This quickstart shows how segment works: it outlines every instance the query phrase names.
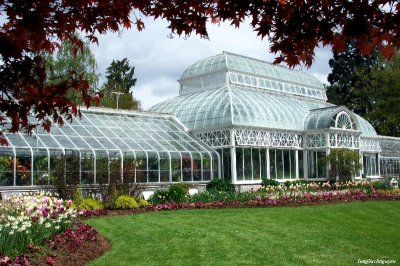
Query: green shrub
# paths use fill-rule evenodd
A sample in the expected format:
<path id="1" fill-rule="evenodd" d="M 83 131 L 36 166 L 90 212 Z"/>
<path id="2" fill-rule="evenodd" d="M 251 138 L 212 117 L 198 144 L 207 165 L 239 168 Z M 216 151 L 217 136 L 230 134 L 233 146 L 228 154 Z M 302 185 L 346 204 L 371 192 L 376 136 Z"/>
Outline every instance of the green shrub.
<path id="1" fill-rule="evenodd" d="M 381 190 L 387 190 L 391 189 L 390 183 L 390 179 L 385 179 L 381 181 L 372 182 L 372 187 L 373 185 L 374 189 Z"/>
<path id="2" fill-rule="evenodd" d="M 214 179 L 208 183 L 206 187 L 206 190 L 209 191 L 213 191 L 230 192 L 235 192 L 235 187 L 230 181 L 223 179 Z"/>
<path id="3" fill-rule="evenodd" d="M 279 182 L 275 180 L 264 178 L 263 177 L 261 184 L 262 187 L 273 186 L 278 186 L 279 184 Z"/>
<path id="4" fill-rule="evenodd" d="M 137 208 L 139 207 L 135 199 L 130 196 L 119 196 L 115 202 L 115 208 L 118 209 L 132 209 Z"/>
<path id="5" fill-rule="evenodd" d="M 352 180 L 352 178 L 362 166 L 359 161 L 360 157 L 358 151 L 351 150 L 346 148 L 340 148 L 336 149 L 331 149 L 330 154 L 322 159 L 322 166 L 327 164 L 330 166 L 329 173 L 329 177 L 332 179 L 337 179 L 342 182 Z"/>
<path id="6" fill-rule="evenodd" d="M 193 203 L 198 202 L 202 202 L 207 203 L 205 202 L 220 201 L 234 201 L 232 200 L 243 202 L 243 203 L 252 200 L 256 199 L 257 197 L 265 195 L 265 193 L 259 192 L 261 193 L 255 192 L 242 192 L 238 193 L 234 192 L 224 192 L 213 190 L 204 192 L 192 195 L 189 199 L 189 202 Z"/>
<path id="7" fill-rule="evenodd" d="M 104 207 L 102 203 L 98 200 L 93 198 L 85 198 L 83 199 L 82 199 L 79 205 L 75 205 L 80 209 L 93 210 L 104 209 Z"/>
<path id="8" fill-rule="evenodd" d="M 75 206 L 79 206 L 81 203 L 83 199 L 82 193 L 81 189 L 77 188 L 76 187 L 73 191 L 72 198 L 72 200 L 75 205 Z"/>
<path id="9" fill-rule="evenodd" d="M 159 189 L 161 190 L 156 190 L 152 196 L 151 195 L 150 202 L 154 205 L 155 205 L 166 202 L 169 200 L 169 191 L 164 189 Z"/>
<path id="10" fill-rule="evenodd" d="M 174 184 L 169 187 L 168 194 L 168 201 L 177 202 L 181 202 L 186 200 L 188 195 L 188 191 L 189 189 L 187 185 L 185 184 L 179 183 L 181 184 Z"/>
<path id="11" fill-rule="evenodd" d="M 115 203 L 118 198 L 118 194 L 116 184 L 114 183 L 109 185 L 107 189 L 106 197 L 105 202 L 105 207 L 108 209 L 115 209 Z"/>
<path id="12" fill-rule="evenodd" d="M 149 204 L 150 203 L 146 200 L 142 198 L 137 198 L 135 199 L 139 207 L 147 207 Z"/>

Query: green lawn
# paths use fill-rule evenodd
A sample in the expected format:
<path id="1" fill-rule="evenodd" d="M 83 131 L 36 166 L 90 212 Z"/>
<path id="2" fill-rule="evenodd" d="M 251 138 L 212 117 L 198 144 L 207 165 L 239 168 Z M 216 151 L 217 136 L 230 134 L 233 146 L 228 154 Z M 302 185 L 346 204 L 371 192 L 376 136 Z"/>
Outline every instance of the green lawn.
<path id="1" fill-rule="evenodd" d="M 192 210 L 180 211 L 168 211 L 116 217 L 94 219 L 87 221 L 111 241 L 112 250 L 89 265 L 311 265 L 356 265 L 359 259 L 368 259 L 397 260 L 396 266 L 400 264 L 400 202 L 367 202 L 359 203 L 304 207 Z"/>

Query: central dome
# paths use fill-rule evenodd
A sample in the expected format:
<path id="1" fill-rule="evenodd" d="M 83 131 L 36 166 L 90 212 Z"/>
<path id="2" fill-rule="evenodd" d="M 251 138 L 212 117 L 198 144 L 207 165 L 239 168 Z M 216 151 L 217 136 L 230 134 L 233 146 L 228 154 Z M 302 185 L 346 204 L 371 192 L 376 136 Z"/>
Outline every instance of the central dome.
<path id="1" fill-rule="evenodd" d="M 234 84 L 246 86 L 254 88 L 280 91 L 280 92 L 300 95 L 308 97 L 326 100 L 325 90 L 321 82 L 316 78 L 308 74 L 276 65 L 260 60 L 248 57 L 227 52 L 223 53 L 203 59 L 189 66 L 183 73 L 179 81 L 181 86 L 180 90 L 180 94 L 188 94 L 208 89 Z"/>

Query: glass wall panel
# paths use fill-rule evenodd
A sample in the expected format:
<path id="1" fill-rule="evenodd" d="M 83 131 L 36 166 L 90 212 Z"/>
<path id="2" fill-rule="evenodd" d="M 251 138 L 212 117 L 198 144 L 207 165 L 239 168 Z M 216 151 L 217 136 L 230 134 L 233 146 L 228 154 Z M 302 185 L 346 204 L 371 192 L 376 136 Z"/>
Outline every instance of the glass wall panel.
<path id="1" fill-rule="evenodd" d="M 270 179 L 276 179 L 277 177 L 276 159 L 276 151 L 275 149 L 271 149 L 269 150 L 269 154 L 270 172 Z"/>
<path id="2" fill-rule="evenodd" d="M 193 181 L 201 181 L 201 159 L 202 159 L 200 154 L 201 153 L 195 152 L 192 153 L 193 163 Z"/>
<path id="3" fill-rule="evenodd" d="M 135 181 L 135 171 L 136 157 L 133 151 L 127 151 L 123 153 L 123 176 L 124 182 L 134 183 Z"/>
<path id="4" fill-rule="evenodd" d="M 267 155 L 267 150 L 265 149 L 260 149 L 260 166 L 261 174 L 261 178 L 267 178 Z"/>
<path id="5" fill-rule="evenodd" d="M 30 149 L 16 149 L 16 153 L 17 157 L 16 162 L 16 185 L 19 186 L 31 185 L 31 167 L 32 163 L 31 159 L 31 153 Z"/>
<path id="6" fill-rule="evenodd" d="M 14 184 L 14 157 L 13 150 L 9 148 L 0 148 L 0 186 L 13 186 Z"/>
<path id="7" fill-rule="evenodd" d="M 316 163 L 316 152 L 314 151 L 307 151 L 308 173 L 308 178 L 317 178 Z"/>
<path id="8" fill-rule="evenodd" d="M 109 177 L 110 183 L 117 182 L 121 182 L 122 173 L 121 164 L 121 156 L 119 152 L 117 151 L 110 151 L 109 153 L 110 159 L 109 163 L 110 175 Z"/>
<path id="9" fill-rule="evenodd" d="M 207 153 L 203 153 L 203 180 L 206 181 L 210 180 L 211 178 L 211 162 L 210 155 Z"/>
<path id="10" fill-rule="evenodd" d="M 270 163 L 270 179 L 296 179 L 296 150 L 278 149 L 269 149 Z"/>
<path id="11" fill-rule="evenodd" d="M 168 153 L 166 152 L 160 152 L 160 182 L 169 182 L 170 178 L 170 157 Z"/>
<path id="12" fill-rule="evenodd" d="M 191 167 L 192 169 L 191 163 L 192 157 L 191 159 L 191 154 L 187 152 L 182 152 L 182 175 L 183 181 L 192 181 L 192 174 Z"/>
<path id="13" fill-rule="evenodd" d="M 304 178 L 304 165 L 303 152 L 302 150 L 298 150 L 298 158 L 299 174 L 299 178 L 302 179 Z"/>
<path id="14" fill-rule="evenodd" d="M 92 151 L 81 151 L 81 184 L 94 184 L 94 155 Z"/>
<path id="15" fill-rule="evenodd" d="M 172 182 L 178 182 L 182 181 L 181 176 L 182 171 L 181 164 L 181 157 L 180 153 L 175 152 L 171 152 L 171 158 Z"/>
<path id="16" fill-rule="evenodd" d="M 66 149 L 65 152 L 65 158 L 66 178 L 66 184 L 71 184 L 75 185 L 80 184 L 80 154 L 78 150 L 74 150 Z"/>
<path id="17" fill-rule="evenodd" d="M 326 164 L 322 163 L 326 155 L 326 151 L 309 151 L 307 152 L 308 168 L 308 178 L 326 178 Z"/>
<path id="18" fill-rule="evenodd" d="M 296 179 L 296 151 L 294 150 L 290 150 L 290 165 L 291 179 Z"/>
<path id="19" fill-rule="evenodd" d="M 260 158 L 260 149 L 254 149 L 253 147 L 252 151 L 253 171 L 253 180 L 261 180 L 261 175 Z"/>
<path id="20" fill-rule="evenodd" d="M 134 153 L 136 154 L 135 171 L 136 169 L 136 182 L 139 183 L 143 183 L 148 182 L 147 171 L 147 156 L 145 152 L 142 151 Z"/>
<path id="21" fill-rule="evenodd" d="M 318 173 L 318 178 L 325 178 L 327 177 L 326 172 L 326 163 L 325 165 L 324 160 L 326 156 L 326 152 L 318 151 L 317 154 Z"/>
<path id="22" fill-rule="evenodd" d="M 100 151 L 96 151 L 96 183 L 99 184 L 105 184 L 109 183 L 109 162 L 108 153 L 104 150 Z"/>
<path id="23" fill-rule="evenodd" d="M 274 151 L 276 151 L 276 172 L 277 174 L 276 179 L 283 179 L 284 162 L 283 157 L 283 151 L 278 149 Z"/>
<path id="24" fill-rule="evenodd" d="M 242 181 L 243 179 L 244 172 L 243 165 L 243 148 L 238 148 L 237 146 L 236 151 L 236 157 L 237 179 L 238 181 Z"/>
<path id="25" fill-rule="evenodd" d="M 220 177 L 219 172 L 219 163 L 220 163 L 217 156 L 216 157 L 216 153 L 211 153 L 213 154 L 212 161 L 212 166 L 213 178 L 216 179 L 218 177 Z M 203 179 L 206 180 L 208 179 Z"/>
<path id="26" fill-rule="evenodd" d="M 65 184 L 65 158 L 61 150 L 50 150 L 50 185 L 56 185 Z"/>
<path id="27" fill-rule="evenodd" d="M 380 159 L 380 173 L 382 176 L 389 177 L 394 177 L 392 176 L 398 177 L 400 174 L 400 158 L 387 158 L 383 157 L 381 158 Z"/>
<path id="28" fill-rule="evenodd" d="M 252 149 L 250 148 L 243 148 L 244 167 L 244 174 L 245 180 L 252 180 Z"/>
<path id="29" fill-rule="evenodd" d="M 33 177 L 33 185 L 47 185 L 50 183 L 49 178 L 49 161 L 48 154 L 47 150 L 43 149 L 34 149 L 33 172 L 34 176 Z"/>
<path id="30" fill-rule="evenodd" d="M 149 181 L 147 182 L 159 182 L 159 157 L 158 153 L 154 152 L 148 152 L 148 157 L 149 155 L 148 162 L 148 171 Z"/>
<path id="31" fill-rule="evenodd" d="M 291 177 L 291 166 L 290 155 L 290 151 L 288 150 L 283 150 L 283 159 L 284 169 L 284 173 L 283 175 L 284 179 L 290 179 Z"/>
<path id="32" fill-rule="evenodd" d="M 378 170 L 378 165 L 377 161 L 378 159 L 377 154 L 363 154 L 363 167 L 364 175 L 369 176 L 375 176 L 379 175 Z M 393 165 L 395 165 L 394 163 Z"/>
<path id="33" fill-rule="evenodd" d="M 226 180 L 232 180 L 231 175 L 231 159 L 230 148 L 224 148 L 226 149 L 222 149 L 222 154 L 221 159 L 222 157 L 222 163 L 221 163 L 223 170 L 223 174 L 222 178 Z"/>

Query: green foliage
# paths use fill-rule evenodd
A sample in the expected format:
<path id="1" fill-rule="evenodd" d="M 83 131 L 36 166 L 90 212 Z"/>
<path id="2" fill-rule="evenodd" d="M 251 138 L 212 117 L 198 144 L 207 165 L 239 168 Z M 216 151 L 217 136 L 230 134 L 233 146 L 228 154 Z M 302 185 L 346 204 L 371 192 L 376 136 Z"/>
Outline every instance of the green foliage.
<path id="1" fill-rule="evenodd" d="M 373 66 L 371 73 L 370 83 L 361 90 L 359 92 L 360 95 L 366 95 L 373 102 L 373 106 L 368 111 L 365 117 L 374 127 L 378 134 L 391 136 L 400 137 L 400 115 L 399 117 L 400 109 L 400 52 L 397 52 L 390 62 L 383 59 L 380 59 L 378 63 Z"/>
<path id="2" fill-rule="evenodd" d="M 115 208 L 118 209 L 131 209 L 138 208 L 139 206 L 135 200 L 135 199 L 130 196 L 126 196 L 120 196 L 115 202 Z"/>
<path id="3" fill-rule="evenodd" d="M 188 186 L 185 184 L 177 183 L 179 184 L 174 184 L 170 186 L 168 190 L 164 189 L 156 190 L 150 199 L 151 203 L 154 204 L 158 204 L 170 201 L 175 202 L 182 202 L 187 200 L 188 192 Z"/>
<path id="4" fill-rule="evenodd" d="M 80 204 L 76 204 L 76 206 L 79 208 L 77 209 L 93 210 L 104 209 L 104 207 L 102 203 L 98 200 L 94 198 L 85 198 L 81 200 Z"/>
<path id="5" fill-rule="evenodd" d="M 338 178 L 339 181 L 346 181 L 350 180 L 355 175 L 357 171 L 361 169 L 361 164 L 359 163 L 360 157 L 357 151 L 352 150 L 344 148 L 339 148 L 337 149 L 331 149 L 330 154 L 325 157 L 323 161 L 330 165 L 330 171 L 329 173 L 331 178 L 334 179 Z"/>
<path id="6" fill-rule="evenodd" d="M 261 184 L 262 187 L 273 186 L 278 186 L 279 184 L 279 182 L 275 180 L 264 178 L 263 177 Z"/>
<path id="7" fill-rule="evenodd" d="M 107 189 L 107 193 L 105 201 L 105 207 L 108 209 L 115 209 L 115 203 L 118 198 L 118 194 L 116 184 L 114 183 L 110 183 Z"/>
<path id="8" fill-rule="evenodd" d="M 239 201 L 243 203 L 247 202 L 247 201 L 256 199 L 256 197 L 261 196 L 266 194 L 263 192 L 244 192 L 238 193 L 234 192 L 230 192 L 211 190 L 212 191 L 207 191 L 205 192 L 192 195 L 188 200 L 188 201 L 192 203 L 199 202 L 204 202 L 204 203 L 216 201 Z"/>
<path id="9" fill-rule="evenodd" d="M 168 199 L 169 201 L 178 202 L 182 202 L 186 200 L 188 195 L 188 191 L 189 189 L 187 185 L 186 184 L 178 183 L 179 184 L 174 184 L 169 187 L 168 192 Z"/>
<path id="10" fill-rule="evenodd" d="M 128 93 L 133 86 L 135 86 L 137 79 L 133 78 L 134 72 L 135 67 L 131 67 L 129 64 L 129 60 L 126 58 L 122 59 L 124 60 L 113 60 L 108 68 L 107 67 L 106 74 L 107 82 L 114 82 L 115 84 L 119 84 L 122 89 L 121 91 L 125 93 Z"/>
<path id="11" fill-rule="evenodd" d="M 72 78 L 73 79 L 77 79 L 81 76 L 88 81 L 90 87 L 89 91 L 92 93 L 98 90 L 98 86 L 99 74 L 96 73 L 97 64 L 95 58 L 90 49 L 88 42 L 82 42 L 82 47 L 78 47 L 69 40 L 62 42 L 61 46 L 53 56 L 46 54 L 44 56 L 49 67 L 49 83 L 60 83 Z M 73 89 L 70 89 L 67 93 L 69 98 L 76 104 L 84 104 L 80 101 L 81 97 L 80 92 Z M 77 33 L 74 37 L 80 38 Z"/>
<path id="12" fill-rule="evenodd" d="M 149 206 L 149 202 L 146 200 L 142 198 L 137 198 L 135 199 L 139 207 L 145 207 Z"/>
<path id="13" fill-rule="evenodd" d="M 154 205 L 166 202 L 169 200 L 169 191 L 164 189 L 159 189 L 161 190 L 156 190 L 152 196 L 151 195 L 150 202 Z"/>
<path id="14" fill-rule="evenodd" d="M 343 105 L 358 114 L 362 116 L 373 125 L 378 134 L 400 137 L 400 117 L 397 115 L 400 111 L 400 78 L 400 52 L 397 52 L 390 61 L 378 56 L 377 52 L 373 52 L 371 56 L 367 57 L 359 55 L 359 50 L 353 43 L 347 43 L 345 51 L 334 55 L 334 58 L 329 61 L 332 71 L 328 76 L 328 80 L 331 85 L 326 87 L 329 102 L 339 105 Z"/>
<path id="15" fill-rule="evenodd" d="M 117 108 L 117 102 L 119 109 L 125 109 L 136 110 L 140 109 L 140 102 L 135 99 L 134 98 L 130 90 L 136 83 L 136 78 L 133 78 L 135 68 L 130 66 L 127 57 L 122 60 L 113 60 L 106 72 L 107 82 L 103 86 L 101 90 L 103 92 L 104 96 L 100 103 L 101 106 L 112 108 Z"/>
<path id="16" fill-rule="evenodd" d="M 72 200 L 75 205 L 75 206 L 79 206 L 81 203 L 83 199 L 83 197 L 82 192 L 80 188 L 75 188 L 73 191 Z"/>
<path id="17" fill-rule="evenodd" d="M 289 188 L 291 186 L 299 185 L 303 184 L 312 183 L 316 183 L 321 185 L 321 184 L 325 182 L 321 181 L 305 180 L 294 180 L 292 181 L 285 181 L 284 183 L 285 187 Z M 278 184 L 279 186 L 279 183 Z"/>
<path id="18" fill-rule="evenodd" d="M 207 192 L 208 191 L 212 191 L 212 190 L 216 191 L 229 192 L 235 192 L 235 187 L 229 180 L 221 179 L 214 179 L 208 183 L 206 187 Z"/>
<path id="19" fill-rule="evenodd" d="M 393 188 L 390 185 L 390 183 L 392 179 L 391 177 L 387 177 L 389 178 L 384 178 L 384 179 L 373 182 L 372 183 L 373 187 L 378 190 L 388 190 Z M 394 178 L 398 181 L 399 181 L 399 178 Z"/>
<path id="20" fill-rule="evenodd" d="M 360 55 L 358 47 L 352 42 L 347 42 L 344 52 L 335 53 L 332 59 L 329 60 L 329 64 L 333 71 L 328 76 L 328 81 L 330 82 L 330 86 L 326 86 L 328 101 L 337 105 L 342 105 L 347 107 L 358 114 L 364 116 L 371 108 L 371 101 L 368 94 L 358 94 L 357 91 L 363 91 L 368 84 L 372 66 L 377 62 L 377 53 L 373 52 L 371 56 L 366 56 Z"/>

